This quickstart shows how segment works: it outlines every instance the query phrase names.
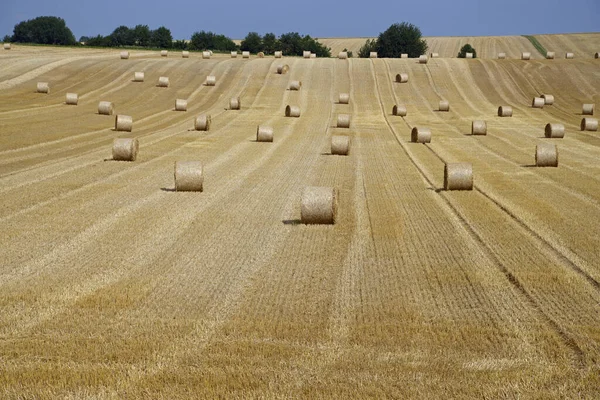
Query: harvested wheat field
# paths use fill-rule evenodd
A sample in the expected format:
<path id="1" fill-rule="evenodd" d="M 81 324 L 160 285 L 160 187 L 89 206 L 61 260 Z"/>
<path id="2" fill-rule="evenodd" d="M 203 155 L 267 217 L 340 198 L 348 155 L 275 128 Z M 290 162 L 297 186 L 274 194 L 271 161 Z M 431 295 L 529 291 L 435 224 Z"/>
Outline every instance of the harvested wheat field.
<path id="1" fill-rule="evenodd" d="M 216 53 L 209 59 L 158 56 L 157 52 L 132 51 L 125 61 L 117 51 L 18 46 L 0 54 L 0 239 L 0 398 L 186 399 L 191 398 L 596 398 L 600 379 L 600 132 L 580 131 L 582 104 L 600 104 L 600 62 L 592 56 L 546 60 L 536 50 L 494 40 L 488 52 L 507 51 L 507 59 L 453 59 L 456 46 L 423 64 L 414 59 L 306 59 L 284 56 L 291 72 L 277 75 L 278 58 L 244 59 Z M 306 225 L 301 222 L 301 197 L 306 187 L 334 188 L 335 223 Z M 202 164 L 202 191 L 175 191 L 174 164 L 192 160 Z M 443 190 L 445 163 L 469 163 L 473 170 L 473 190 Z M 112 161 L 112 148 L 115 138 L 138 139 L 135 161 Z M 536 168 L 536 145 L 554 143 L 561 156 L 557 167 Z M 331 135 L 348 135 L 353 146 L 346 156 L 331 155 Z M 115 115 L 130 115 L 135 123 L 131 132 L 114 131 Z M 273 127 L 274 142 L 255 143 L 258 125 Z M 430 143 L 410 143 L 413 127 L 430 129 Z M 549 123 L 565 125 L 564 138 L 545 138 L 544 127 Z M 555 104 L 532 109 L 531 98 L 553 93 Z M 194 119 L 202 114 L 211 115 L 210 131 L 195 131 Z M 486 121 L 487 135 L 470 135 L 474 120 Z M 113 102 L 114 115 L 98 115 L 99 101 Z M 301 118 L 285 118 L 288 103 L 302 109 Z M 350 129 L 335 127 L 339 114 L 351 115 Z M 406 105 L 407 117 L 391 115 L 393 105 Z M 78 106 L 65 105 L 66 92 L 78 94 Z M 36 93 L 36 82 L 49 82 L 50 94 Z M 512 107 L 512 118 L 498 117 L 498 106 Z M 187 112 L 174 111 L 175 99 L 187 100 Z M 440 99 L 451 103 L 450 112 L 437 112 Z M 229 99 L 240 97 L 242 108 L 230 110 Z M 532 61 L 517 60 L 521 51 L 532 51 Z M 350 104 L 338 104 L 339 93 L 349 93 Z M 292 80 L 303 82 L 300 91 L 287 90 Z M 395 83 L 398 72 L 411 76 L 407 83 Z M 216 87 L 203 84 L 208 75 L 218 77 Z M 169 87 L 156 87 L 160 76 L 169 77 Z M 144 71 L 144 82 L 134 82 L 134 72 Z"/>

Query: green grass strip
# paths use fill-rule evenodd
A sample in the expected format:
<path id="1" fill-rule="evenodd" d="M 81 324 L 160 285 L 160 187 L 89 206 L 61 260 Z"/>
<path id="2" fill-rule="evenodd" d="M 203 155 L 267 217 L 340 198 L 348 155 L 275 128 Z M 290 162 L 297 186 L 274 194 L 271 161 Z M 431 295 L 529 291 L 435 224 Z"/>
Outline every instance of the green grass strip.
<path id="1" fill-rule="evenodd" d="M 534 36 L 526 35 L 521 35 L 523 36 L 529 40 L 532 44 L 538 51 L 543 57 L 546 57 L 547 51 L 544 47 Z"/>

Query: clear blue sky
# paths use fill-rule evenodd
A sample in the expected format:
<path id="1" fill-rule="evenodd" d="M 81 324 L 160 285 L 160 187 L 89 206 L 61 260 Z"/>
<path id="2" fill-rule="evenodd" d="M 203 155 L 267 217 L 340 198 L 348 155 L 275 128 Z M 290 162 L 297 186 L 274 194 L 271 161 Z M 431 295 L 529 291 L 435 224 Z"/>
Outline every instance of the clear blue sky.
<path id="1" fill-rule="evenodd" d="M 14 25 L 24 20 L 47 15 L 63 17 L 75 36 L 109 35 L 116 26 L 124 25 L 132 27 L 142 23 L 153 29 L 163 25 L 170 29 L 175 39 L 189 39 L 193 32 L 203 30 L 224 34 L 234 39 L 241 39 L 250 31 L 279 34 L 294 31 L 316 37 L 356 37 L 375 36 L 393 23 L 407 21 L 419 26 L 424 36 L 469 36 L 588 32 L 600 32 L 600 0 L 453 0 L 373 0 L 360 2 L 353 0 L 342 1 L 320 0 L 257 0 L 253 1 L 225 0 L 167 0 L 3 0 L 0 15 L 0 38 L 13 32 Z"/>

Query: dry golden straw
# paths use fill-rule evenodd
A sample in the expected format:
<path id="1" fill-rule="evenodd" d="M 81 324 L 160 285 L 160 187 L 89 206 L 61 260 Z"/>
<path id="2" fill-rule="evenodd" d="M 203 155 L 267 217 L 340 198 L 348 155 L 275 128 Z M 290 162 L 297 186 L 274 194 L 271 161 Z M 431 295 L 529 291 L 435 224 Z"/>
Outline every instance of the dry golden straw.
<path id="1" fill-rule="evenodd" d="M 317 57 L 315 53 L 311 53 L 310 58 L 316 58 Z"/>
<path id="2" fill-rule="evenodd" d="M 37 87 L 36 89 L 38 93 L 42 93 L 49 94 L 50 92 L 50 88 L 48 83 L 46 82 L 39 82 L 37 83 Z"/>
<path id="3" fill-rule="evenodd" d="M 594 112 L 595 104 L 583 104 L 582 109 L 582 115 L 594 115 Z"/>
<path id="4" fill-rule="evenodd" d="M 215 86 L 216 82 L 216 77 L 211 75 L 212 76 L 207 76 L 206 81 L 206 86 Z"/>
<path id="5" fill-rule="evenodd" d="M 196 191 L 203 192 L 203 164 L 199 161 L 176 161 L 174 167 L 175 191 Z"/>
<path id="6" fill-rule="evenodd" d="M 66 104 L 69 105 L 77 105 L 78 103 L 78 94 L 74 93 L 67 93 L 66 96 Z"/>
<path id="7" fill-rule="evenodd" d="M 487 125 L 486 121 L 480 120 L 476 120 L 472 121 L 472 129 L 471 134 L 474 135 L 486 135 L 487 133 Z"/>
<path id="8" fill-rule="evenodd" d="M 350 115 L 346 114 L 339 114 L 337 118 L 337 127 L 340 128 L 349 128 L 350 126 L 350 122 L 351 118 Z"/>
<path id="9" fill-rule="evenodd" d="M 401 116 L 403 117 L 407 115 L 407 111 L 406 106 L 402 105 L 394 105 L 392 110 L 392 114 L 396 116 Z"/>
<path id="10" fill-rule="evenodd" d="M 291 81 L 290 83 L 289 90 L 293 90 L 295 91 L 300 90 L 300 89 L 302 85 L 301 81 Z"/>
<path id="11" fill-rule="evenodd" d="M 131 116 L 123 115 L 116 115 L 115 120 L 115 131 L 121 131 L 132 132 L 133 120 Z"/>
<path id="12" fill-rule="evenodd" d="M 114 106 L 112 102 L 104 101 L 100 101 L 98 107 L 98 114 L 103 115 L 113 115 L 114 110 Z"/>
<path id="13" fill-rule="evenodd" d="M 182 51 L 182 58 L 189 58 L 190 54 L 189 51 Z"/>
<path id="14" fill-rule="evenodd" d="M 127 51 L 122 51 L 120 54 L 120 58 L 123 59 L 129 59 L 129 52 Z"/>
<path id="15" fill-rule="evenodd" d="M 469 163 L 446 163 L 444 169 L 444 190 L 473 190 L 473 176 L 472 165 Z"/>
<path id="16" fill-rule="evenodd" d="M 535 108 L 543 108 L 544 104 L 545 106 L 545 101 L 543 98 L 539 97 L 534 97 L 532 101 L 532 107 Z"/>
<path id="17" fill-rule="evenodd" d="M 508 106 L 500 106 L 498 109 L 498 116 L 503 117 L 512 117 L 513 113 L 512 107 Z"/>
<path id="18" fill-rule="evenodd" d="M 349 151 L 350 143 L 350 137 L 343 135 L 332 135 L 331 140 L 331 155 L 348 155 Z"/>
<path id="19" fill-rule="evenodd" d="M 529 52 L 522 52 L 521 57 L 522 60 L 530 60 L 531 58 L 531 53 Z"/>
<path id="20" fill-rule="evenodd" d="M 546 94 L 542 94 L 541 97 L 542 98 L 544 99 L 545 105 L 553 105 L 554 103 L 554 96 L 552 95 Z"/>
<path id="21" fill-rule="evenodd" d="M 301 197 L 301 222 L 305 224 L 334 224 L 337 216 L 337 197 L 338 199 L 337 189 L 330 187 L 307 187 L 303 189 Z"/>
<path id="22" fill-rule="evenodd" d="M 285 116 L 288 117 L 300 117 L 300 108 L 297 106 L 293 106 L 287 105 L 285 111 Z"/>
<path id="23" fill-rule="evenodd" d="M 275 51 L 274 53 L 274 57 L 277 58 L 282 58 L 283 54 L 282 55 L 282 51 Z"/>
<path id="24" fill-rule="evenodd" d="M 555 52 L 552 51 L 548 51 L 546 54 L 546 59 L 554 59 L 555 57 Z"/>
<path id="25" fill-rule="evenodd" d="M 396 82 L 400 83 L 404 83 L 408 82 L 408 74 L 406 73 L 400 73 L 396 75 Z"/>
<path id="26" fill-rule="evenodd" d="M 167 77 L 159 77 L 158 86 L 159 87 L 168 87 L 169 85 L 169 78 Z"/>
<path id="27" fill-rule="evenodd" d="M 4 43 L 3 46 L 4 50 L 11 50 L 11 43 Z"/>
<path id="28" fill-rule="evenodd" d="M 231 51 L 230 56 L 231 54 L 231 58 L 237 58 L 238 52 L 236 51 Z"/>
<path id="29" fill-rule="evenodd" d="M 414 127 L 411 132 L 411 142 L 416 143 L 430 143 L 431 141 L 431 132 L 429 128 L 418 127 Z"/>
<path id="30" fill-rule="evenodd" d="M 581 131 L 597 131 L 598 129 L 598 120 L 599 119 L 586 117 L 581 120 L 580 127 Z"/>
<path id="31" fill-rule="evenodd" d="M 139 144 L 138 139 L 133 138 L 117 138 L 113 140 L 112 155 L 113 160 L 118 161 L 134 161 L 136 160 L 139 148 Z"/>
<path id="32" fill-rule="evenodd" d="M 563 138 L 565 133 L 565 129 L 563 124 L 558 124 L 548 123 L 545 127 L 545 137 L 548 138 Z"/>
<path id="33" fill-rule="evenodd" d="M 438 58 L 439 56 L 439 54 L 435 52 L 432 52 L 430 55 L 431 58 Z"/>
<path id="34" fill-rule="evenodd" d="M 277 68 L 277 73 L 280 74 L 286 74 L 289 70 L 289 65 L 285 64 L 283 65 L 278 65 Z"/>
<path id="35" fill-rule="evenodd" d="M 501 52 L 499 53 L 498 54 L 498 59 L 505 59 L 506 57 L 506 53 L 502 52 Z"/>
<path id="36" fill-rule="evenodd" d="M 210 59 L 211 55 L 212 54 L 208 51 L 203 51 L 202 54 L 202 58 L 205 59 Z"/>
<path id="37" fill-rule="evenodd" d="M 211 122 L 211 118 L 210 114 L 202 114 L 195 118 L 194 122 L 194 126 L 195 130 L 200 131 L 208 131 L 210 128 Z"/>
<path id="38" fill-rule="evenodd" d="M 428 63 L 428 59 L 427 55 L 421 55 L 419 58 L 419 63 L 422 64 L 426 64 Z"/>
<path id="39" fill-rule="evenodd" d="M 400 58 L 405 59 L 409 58 L 408 57 L 408 54 L 406 53 L 402 53 Z"/>
<path id="40" fill-rule="evenodd" d="M 348 52 L 344 51 L 338 53 L 338 59 L 347 59 L 348 57 Z"/>
<path id="41" fill-rule="evenodd" d="M 230 99 L 230 109 L 233 110 L 240 110 L 241 106 L 241 102 L 240 97 L 234 97 Z"/>
<path id="42" fill-rule="evenodd" d="M 176 99 L 175 104 L 175 111 L 187 111 L 187 100 L 183 99 Z"/>
<path id="43" fill-rule="evenodd" d="M 143 82 L 145 77 L 145 73 L 143 72 L 135 72 L 134 75 L 134 82 Z"/>
<path id="44" fill-rule="evenodd" d="M 558 167 L 558 150 L 556 145 L 549 143 L 541 143 L 536 145 L 535 162 L 537 167 Z"/>
<path id="45" fill-rule="evenodd" d="M 574 53 L 570 52 L 568 52 L 565 54 L 565 58 L 568 59 L 573 59 L 574 57 Z"/>
<path id="46" fill-rule="evenodd" d="M 471 59 L 473 58 L 473 53 L 469 52 L 467 52 L 465 56 L 467 56 L 464 58 Z"/>
<path id="47" fill-rule="evenodd" d="M 273 142 L 273 138 L 274 134 L 273 132 L 273 128 L 269 126 L 260 126 L 260 124 L 257 128 L 256 139 L 257 142 Z"/>
<path id="48" fill-rule="evenodd" d="M 250 58 L 250 52 L 248 51 L 243 51 L 242 53 L 242 57 L 245 58 Z"/>
<path id="49" fill-rule="evenodd" d="M 378 56 L 377 52 L 370 52 L 370 53 L 369 57 L 372 58 L 378 58 Z"/>
<path id="50" fill-rule="evenodd" d="M 309 51 L 303 51 L 303 58 L 305 58 L 306 59 L 311 57 L 311 52 Z"/>
<path id="51" fill-rule="evenodd" d="M 168 51 L 166 50 L 161 50 L 160 54 L 162 58 L 163 57 L 167 57 L 168 55 Z"/>
<path id="52" fill-rule="evenodd" d="M 348 93 L 341 93 L 339 94 L 339 98 L 338 100 L 339 104 L 349 104 L 350 96 Z"/>
<path id="53" fill-rule="evenodd" d="M 264 58 L 265 56 L 264 52 L 261 52 L 257 53 L 258 58 Z"/>
<path id="54" fill-rule="evenodd" d="M 450 108 L 449 102 L 446 100 L 440 100 L 439 103 L 439 111 L 446 112 L 448 112 Z"/>

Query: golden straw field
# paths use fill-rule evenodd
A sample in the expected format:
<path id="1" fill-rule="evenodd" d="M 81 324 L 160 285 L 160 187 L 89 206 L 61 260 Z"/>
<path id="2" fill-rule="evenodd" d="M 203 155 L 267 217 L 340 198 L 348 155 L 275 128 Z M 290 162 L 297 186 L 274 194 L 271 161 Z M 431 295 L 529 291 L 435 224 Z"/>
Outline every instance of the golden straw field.
<path id="1" fill-rule="evenodd" d="M 600 111 L 600 34 L 539 36 L 540 42 L 558 56 L 548 61 L 523 37 L 476 38 L 480 59 L 453 59 L 463 43 L 461 38 L 437 38 L 429 47 L 441 56 L 421 65 L 416 59 L 244 58 L 215 53 L 209 60 L 194 52 L 184 59 L 180 52 L 132 51 L 129 59 L 120 59 L 119 51 L 20 46 L 0 52 L 0 399 L 366 398 L 546 398 L 591 399 L 600 397 L 600 131 L 579 131 L 583 103 L 596 103 L 595 119 Z M 337 188 L 338 214 L 334 225 L 306 225 L 300 222 L 300 195 L 307 185 Z M 203 192 L 175 192 L 174 162 L 201 161 L 204 168 Z M 444 164 L 452 162 L 472 163 L 474 187 L 471 191 L 444 191 Z M 139 152 L 135 162 L 111 160 L 114 138 L 138 138 Z M 535 167 L 536 144 L 555 143 L 559 151 L 558 168 Z M 331 155 L 331 135 L 351 136 L 349 155 Z M 431 143 L 410 143 L 412 127 L 430 128 Z M 116 113 L 133 117 L 132 132 L 114 131 Z M 194 119 L 203 112 L 213 117 L 209 131 L 194 131 Z M 564 124 L 564 138 L 544 138 L 546 123 Z M 273 142 L 256 142 L 257 125 L 273 127 Z M 532 98 L 551 93 L 555 104 L 532 109 Z M 470 135 L 473 120 L 487 121 L 487 135 Z M 99 101 L 113 102 L 115 115 L 98 115 Z M 335 127 L 339 114 L 351 115 L 350 129 Z M 300 107 L 300 118 L 285 118 L 286 104 Z M 497 117 L 498 106 L 512 106 L 513 117 Z M 78 105 L 65 105 L 65 93 L 78 93 Z M 49 82 L 50 94 L 35 93 L 37 82 Z M 406 105 L 406 117 L 392 115 L 393 105 Z M 175 99 L 187 100 L 187 111 L 175 111 Z M 449 100 L 450 112 L 437 112 L 439 100 Z M 230 99 L 240 96 L 241 110 L 230 110 Z M 292 80 L 302 81 L 300 91 L 287 90 Z M 336 47 L 332 54 L 351 46 L 336 38 Z M 349 104 L 338 104 L 339 93 L 349 93 Z M 394 82 L 399 73 L 408 73 L 408 83 Z M 157 87 L 159 77 L 169 77 L 169 87 Z M 522 51 L 532 52 L 532 61 L 519 60 Z M 289 73 L 277 74 L 278 65 L 289 64 Z M 145 73 L 144 82 L 133 82 L 137 71 Z M 204 85 L 208 75 L 216 78 L 215 86 Z M 499 51 L 507 52 L 507 60 L 496 60 Z M 563 58 L 567 50 L 576 53 L 573 60 Z"/>

